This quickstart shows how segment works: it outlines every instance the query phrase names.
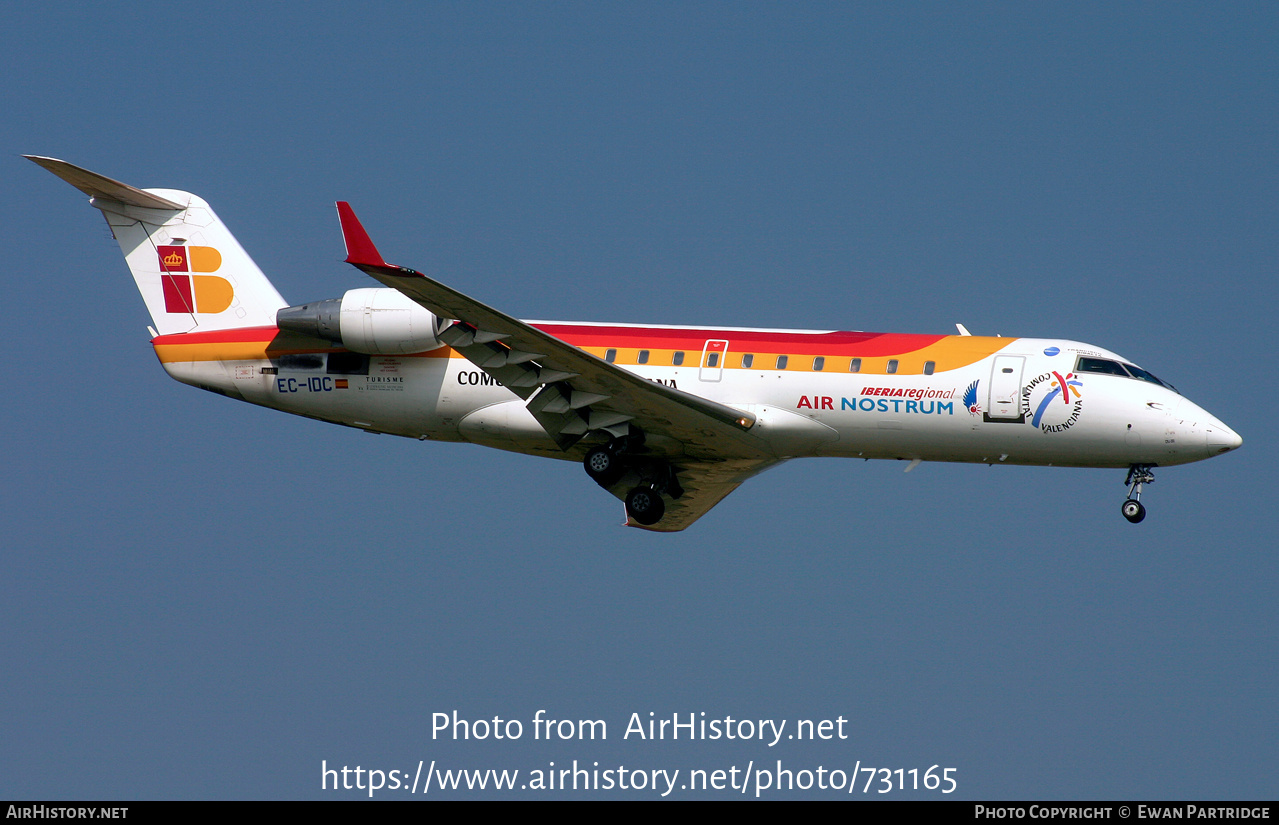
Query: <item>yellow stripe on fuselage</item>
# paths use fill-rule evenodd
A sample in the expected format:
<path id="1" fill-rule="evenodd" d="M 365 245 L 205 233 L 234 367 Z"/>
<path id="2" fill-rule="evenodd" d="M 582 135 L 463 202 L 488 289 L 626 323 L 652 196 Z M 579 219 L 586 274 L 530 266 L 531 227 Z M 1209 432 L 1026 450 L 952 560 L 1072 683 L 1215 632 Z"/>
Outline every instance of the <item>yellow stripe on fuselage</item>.
<path id="1" fill-rule="evenodd" d="M 898 355 L 851 356 L 846 353 L 826 356 L 821 370 L 813 370 L 815 356 L 808 354 L 798 355 L 786 352 L 753 351 L 753 364 L 748 368 L 742 366 L 743 356 L 748 352 L 735 349 L 730 341 L 729 350 L 721 356 L 723 368 L 732 370 L 775 371 L 778 357 L 788 356 L 785 372 L 810 372 L 849 373 L 853 357 L 860 358 L 859 374 L 885 375 L 890 361 L 897 361 L 896 375 L 923 375 L 925 362 L 934 362 L 934 373 L 967 367 L 1007 347 L 1019 339 L 970 336 L 946 336 L 924 347 Z M 189 343 L 182 341 L 183 335 L 167 335 L 155 340 L 154 348 L 161 363 L 270 360 L 284 355 L 310 353 L 316 354 L 346 351 L 340 347 L 290 346 L 277 338 L 258 340 L 209 340 L 204 336 Z M 621 366 L 675 367 L 673 359 L 676 352 L 684 352 L 684 363 L 678 366 L 685 369 L 701 369 L 702 352 L 698 350 L 649 349 L 646 364 L 638 365 L 640 347 L 616 348 L 589 346 L 582 350 L 603 359 L 609 349 L 615 349 L 614 363 Z M 449 347 L 444 346 L 428 352 L 393 356 L 407 358 L 464 358 L 461 354 Z"/>
<path id="2" fill-rule="evenodd" d="M 898 361 L 895 375 L 923 375 L 926 361 L 934 361 L 934 373 L 967 367 L 1003 349 L 1018 339 L 969 336 L 947 336 L 937 342 L 901 355 L 861 357 L 858 373 L 886 375 L 889 361 Z M 779 371 L 776 366 L 778 357 L 787 356 L 788 362 L 784 372 L 810 372 L 849 373 L 853 357 L 845 355 L 823 356 L 824 362 L 820 370 L 814 370 L 814 356 L 780 352 L 752 350 L 753 360 L 751 367 L 742 367 L 744 351 L 734 351 L 730 342 L 730 350 L 722 355 L 724 369 L 746 369 L 752 371 Z M 674 349 L 647 349 L 648 359 L 643 365 L 639 364 L 640 348 L 615 348 L 614 363 L 620 366 L 676 367 L 673 363 Z M 699 360 L 704 358 L 703 351 L 684 351 L 685 357 L 679 368 L 700 368 Z M 609 347 L 581 347 L 586 352 L 605 359 Z"/>

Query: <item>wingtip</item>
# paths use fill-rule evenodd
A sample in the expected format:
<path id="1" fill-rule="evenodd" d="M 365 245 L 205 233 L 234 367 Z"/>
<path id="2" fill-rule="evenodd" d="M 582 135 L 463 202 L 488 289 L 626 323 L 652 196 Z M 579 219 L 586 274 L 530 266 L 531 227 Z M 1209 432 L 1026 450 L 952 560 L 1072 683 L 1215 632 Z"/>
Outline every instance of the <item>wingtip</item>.
<path id="1" fill-rule="evenodd" d="M 348 202 L 340 201 L 336 204 L 347 253 L 346 262 L 354 265 L 387 266 Z"/>

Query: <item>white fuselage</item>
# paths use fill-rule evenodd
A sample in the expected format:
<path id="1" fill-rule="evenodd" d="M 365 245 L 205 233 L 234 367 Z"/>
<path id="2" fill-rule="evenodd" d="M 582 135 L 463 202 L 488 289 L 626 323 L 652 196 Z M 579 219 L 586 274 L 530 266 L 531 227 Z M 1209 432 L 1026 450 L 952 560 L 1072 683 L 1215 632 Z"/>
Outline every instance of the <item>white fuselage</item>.
<path id="1" fill-rule="evenodd" d="M 929 373 L 850 372 L 849 367 L 814 369 L 811 356 L 796 357 L 780 370 L 773 355 L 745 367 L 734 351 L 733 330 L 705 332 L 728 341 L 713 367 L 707 367 L 706 353 L 689 352 L 689 364 L 616 364 L 637 375 L 754 414 L 756 428 L 778 458 L 818 456 L 1096 467 L 1179 464 L 1204 459 L 1238 446 L 1240 438 L 1205 410 L 1163 385 L 1125 375 L 1074 372 L 1081 357 L 1123 362 L 1116 354 L 1074 341 L 1039 339 L 971 339 L 994 344 L 992 354 L 959 367 Z M 161 352 L 161 360 L 173 378 L 268 407 L 372 431 L 424 439 L 471 442 L 506 450 L 577 460 L 584 447 L 561 452 L 525 408 L 523 401 L 448 347 L 408 356 L 332 356 L 345 350 L 301 348 L 257 358 L 220 357 L 207 349 L 199 359 Z M 963 336 L 948 336 L 957 347 L 966 344 Z M 688 448 L 684 445 L 666 446 L 675 455 Z M 586 348 L 604 356 L 607 346 Z"/>

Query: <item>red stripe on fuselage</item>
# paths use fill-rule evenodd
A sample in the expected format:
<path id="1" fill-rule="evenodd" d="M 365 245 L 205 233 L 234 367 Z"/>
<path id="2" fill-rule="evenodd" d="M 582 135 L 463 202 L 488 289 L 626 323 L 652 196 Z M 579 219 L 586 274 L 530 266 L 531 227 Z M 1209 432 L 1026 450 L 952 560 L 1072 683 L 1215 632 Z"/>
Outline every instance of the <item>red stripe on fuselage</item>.
<path id="1" fill-rule="evenodd" d="M 578 347 L 609 347 L 701 350 L 707 340 L 728 340 L 730 350 L 742 351 L 778 352 L 797 355 L 847 355 L 869 357 L 883 357 L 913 352 L 933 344 L 948 336 L 938 335 L 841 331 L 821 333 L 796 333 L 744 330 L 710 330 L 626 327 L 598 325 L 537 324 L 537 328 Z M 257 327 L 160 335 L 151 342 L 157 345 L 271 342 L 280 332 L 275 326 Z"/>
<path id="2" fill-rule="evenodd" d="M 544 324 L 536 324 L 537 328 L 579 347 L 610 347 L 701 350 L 707 340 L 728 340 L 730 349 L 738 351 L 782 352 L 799 355 L 857 355 L 867 357 L 878 357 L 912 352 L 933 344 L 947 336 L 933 335 L 840 331 L 821 333 L 794 333 L 748 330 L 711 330 Z"/>

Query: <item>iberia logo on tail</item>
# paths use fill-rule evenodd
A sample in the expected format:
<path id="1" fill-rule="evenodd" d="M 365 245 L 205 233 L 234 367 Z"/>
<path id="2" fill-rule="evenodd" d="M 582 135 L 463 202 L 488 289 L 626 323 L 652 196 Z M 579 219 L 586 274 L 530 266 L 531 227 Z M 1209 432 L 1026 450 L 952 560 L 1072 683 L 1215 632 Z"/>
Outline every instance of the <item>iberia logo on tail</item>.
<path id="1" fill-rule="evenodd" d="M 188 314 L 192 313 L 211 314 L 221 313 L 230 306 L 234 298 L 234 290 L 230 282 L 220 276 L 188 273 L 208 273 L 218 271 L 222 262 L 221 254 L 214 248 L 203 246 L 157 246 L 166 312 Z"/>

